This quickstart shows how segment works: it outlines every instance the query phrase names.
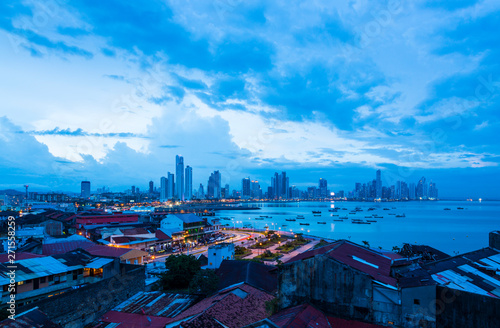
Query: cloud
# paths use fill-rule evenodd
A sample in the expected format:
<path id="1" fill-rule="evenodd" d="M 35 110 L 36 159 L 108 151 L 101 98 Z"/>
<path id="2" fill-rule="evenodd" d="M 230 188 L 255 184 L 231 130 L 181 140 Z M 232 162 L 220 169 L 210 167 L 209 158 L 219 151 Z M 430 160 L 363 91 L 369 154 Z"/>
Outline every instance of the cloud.
<path id="1" fill-rule="evenodd" d="M 206 3 L 171 0 L 166 2 L 133 3 L 76 1 L 45 7 L 34 1 L 1 3 L 0 29 L 7 36 L 0 45 L 3 78 L 10 82 L 0 88 L 1 108 L 12 141 L 29 144 L 43 161 L 65 167 L 73 177 L 88 175 L 105 184 L 99 173 L 117 180 L 152 179 L 172 169 L 173 157 L 181 150 L 202 183 L 211 170 L 220 168 L 235 186 L 241 177 L 254 174 L 268 180 L 268 167 L 301 171 L 305 166 L 313 172 L 332 172 L 329 167 L 367 169 L 401 166 L 419 170 L 468 168 L 493 170 L 498 164 L 499 145 L 494 142 L 499 116 L 499 36 L 494 33 L 500 14 L 499 5 L 495 1 L 412 2 L 393 8 L 384 3 L 357 1 L 338 3 L 241 1 Z M 9 172 L 22 172 L 25 166 L 18 162 L 5 160 Z"/>

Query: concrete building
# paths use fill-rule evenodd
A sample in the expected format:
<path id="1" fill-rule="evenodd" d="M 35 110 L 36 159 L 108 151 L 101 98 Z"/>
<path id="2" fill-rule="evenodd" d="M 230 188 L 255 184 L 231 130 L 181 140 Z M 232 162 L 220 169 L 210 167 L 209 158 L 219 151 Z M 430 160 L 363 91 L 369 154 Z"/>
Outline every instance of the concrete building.
<path id="1" fill-rule="evenodd" d="M 82 181 L 81 184 L 81 197 L 84 198 L 89 198 L 91 194 L 91 185 L 90 181 Z"/>
<path id="2" fill-rule="evenodd" d="M 215 245 L 208 247 L 208 262 L 207 269 L 216 269 L 220 267 L 222 261 L 227 260 L 234 260 L 235 250 L 234 244 L 230 243 L 222 243 Z"/>
<path id="3" fill-rule="evenodd" d="M 185 200 L 191 200 L 193 195 L 192 193 L 193 189 L 192 182 L 192 167 L 191 167 L 188 165 L 185 170 L 185 188 L 184 192 L 185 196 Z"/>
<path id="4" fill-rule="evenodd" d="M 428 274 L 420 279 L 407 279 L 402 284 L 398 284 L 398 280 L 391 274 L 394 267 L 409 265 L 409 261 L 396 254 L 387 252 L 381 252 L 366 248 L 347 241 L 341 241 L 320 248 L 303 253 L 291 259 L 281 267 L 278 285 L 280 298 L 280 308 L 287 308 L 309 302 L 321 310 L 338 317 L 384 325 L 392 325 L 398 327 L 420 327 L 414 322 L 425 323 L 427 327 L 436 327 L 435 313 L 429 313 L 428 304 L 436 297 L 436 283 L 430 279 Z M 412 310 L 403 313 L 403 308 Z"/>
<path id="5" fill-rule="evenodd" d="M 178 155 L 176 157 L 176 177 L 175 194 L 175 198 L 179 200 L 184 201 L 184 161 L 182 156 Z"/>
<path id="6" fill-rule="evenodd" d="M 183 241 L 194 241 L 204 237 L 206 233 L 211 233 L 215 232 L 205 229 L 207 225 L 205 220 L 201 217 L 194 214 L 167 214 L 165 218 L 161 220 L 160 225 L 161 229 L 170 233 L 173 240 L 176 241 L 182 240 Z"/>
<path id="7" fill-rule="evenodd" d="M 44 298 L 60 294 L 69 288 L 90 284 L 109 278 L 119 273 L 119 264 L 118 260 L 96 257 L 87 253 L 74 251 L 75 252 L 51 256 L 31 258 L 17 261 L 16 266 L 17 266 L 15 278 L 16 286 L 16 305 L 19 307 Z M 4 306 L 10 297 L 9 286 L 10 280 L 8 264 L 0 264 L 0 283 L 3 287 L 2 296 L 2 303 Z"/>

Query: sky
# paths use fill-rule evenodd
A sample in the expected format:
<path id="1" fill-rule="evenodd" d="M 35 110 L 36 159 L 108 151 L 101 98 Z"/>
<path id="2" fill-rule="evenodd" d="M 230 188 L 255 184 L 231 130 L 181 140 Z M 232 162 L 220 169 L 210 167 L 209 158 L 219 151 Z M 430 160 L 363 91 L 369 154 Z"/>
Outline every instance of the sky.
<path id="1" fill-rule="evenodd" d="M 290 183 L 304 189 L 324 177 L 332 191 L 353 190 L 355 181 L 365 182 L 374 179 L 376 170 L 381 168 L 384 186 L 399 180 L 415 183 L 422 175 L 436 183 L 441 197 L 479 197 L 500 199 L 499 93 L 500 89 L 500 1 L 343 1 L 253 1 L 231 0 L 199 1 L 177 0 L 154 1 L 7 0 L 0 3 L 0 189 L 22 189 L 25 183 L 34 191 L 78 191 L 82 180 L 91 180 L 93 190 L 106 185 L 116 192 L 134 185 L 145 189 L 151 179 L 158 186 L 161 177 L 175 171 L 175 154 L 183 155 L 185 164 L 193 167 L 193 185 L 206 184 L 211 171 L 218 170 L 231 189 L 240 189 L 242 177 L 256 179 L 266 188 L 273 172 L 287 171 Z"/>

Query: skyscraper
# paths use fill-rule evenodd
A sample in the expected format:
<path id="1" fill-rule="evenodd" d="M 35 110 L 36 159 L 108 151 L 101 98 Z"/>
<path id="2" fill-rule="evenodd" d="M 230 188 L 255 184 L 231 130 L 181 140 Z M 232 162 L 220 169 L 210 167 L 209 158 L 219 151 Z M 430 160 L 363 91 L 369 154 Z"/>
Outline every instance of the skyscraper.
<path id="1" fill-rule="evenodd" d="M 428 188 L 427 184 L 426 179 L 425 177 L 422 177 L 419 181 L 416 188 L 416 198 L 419 199 L 426 199 L 428 195 L 427 194 Z"/>
<path id="2" fill-rule="evenodd" d="M 155 182 L 151 181 L 149 183 L 149 194 L 153 194 L 154 192 L 154 183 Z"/>
<path id="3" fill-rule="evenodd" d="M 207 192 L 207 198 L 216 199 L 220 199 L 221 197 L 221 175 L 219 171 L 218 170 L 213 172 L 210 176 L 208 181 Z"/>
<path id="4" fill-rule="evenodd" d="M 169 172 L 168 171 L 167 178 L 167 187 L 166 198 L 169 199 L 173 199 L 174 197 L 175 185 L 174 178 L 174 174 L 172 174 Z"/>
<path id="5" fill-rule="evenodd" d="M 376 195 L 375 195 L 377 199 L 380 198 L 382 198 L 382 185 L 381 176 L 381 172 L 382 171 L 378 170 L 376 172 Z"/>
<path id="6" fill-rule="evenodd" d="M 184 191 L 185 199 L 190 200 L 192 199 L 192 167 L 191 167 L 188 165 L 185 170 L 185 189 Z"/>
<path id="7" fill-rule="evenodd" d="M 202 184 L 200 182 L 200 185 L 198 191 L 198 198 L 203 199 L 205 197 L 204 188 Z"/>
<path id="8" fill-rule="evenodd" d="M 409 186 L 408 195 L 409 193 L 409 199 L 412 200 L 416 199 L 416 190 L 415 183 L 410 183 Z"/>
<path id="9" fill-rule="evenodd" d="M 91 194 L 91 185 L 90 181 L 82 181 L 81 184 L 81 197 L 85 198 L 89 198 Z"/>
<path id="10" fill-rule="evenodd" d="M 177 154 L 176 159 L 176 173 L 175 194 L 175 198 L 180 199 L 178 200 L 184 201 L 184 164 L 183 157 Z"/>
<path id="11" fill-rule="evenodd" d="M 326 198 L 327 196 L 327 180 L 322 178 L 320 178 L 319 181 L 319 194 L 320 198 Z"/>
<path id="12" fill-rule="evenodd" d="M 165 201 L 168 199 L 167 195 L 167 191 L 168 179 L 165 177 L 161 177 L 160 184 L 160 201 Z"/>
<path id="13" fill-rule="evenodd" d="M 243 178 L 242 181 L 242 198 L 250 198 L 251 194 L 251 182 L 250 178 Z"/>

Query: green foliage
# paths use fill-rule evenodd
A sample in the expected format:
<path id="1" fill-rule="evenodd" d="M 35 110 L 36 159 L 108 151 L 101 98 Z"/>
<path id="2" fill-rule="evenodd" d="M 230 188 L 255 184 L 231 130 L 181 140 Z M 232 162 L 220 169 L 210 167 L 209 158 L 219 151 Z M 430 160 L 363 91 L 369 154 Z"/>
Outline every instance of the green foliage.
<path id="1" fill-rule="evenodd" d="M 166 258 L 165 265 L 167 272 L 163 274 L 161 279 L 164 290 L 177 289 L 184 289 L 188 287 L 190 282 L 193 278 L 200 270 L 200 264 L 193 255 L 188 255 L 180 254 L 178 255 L 172 255 Z"/>
<path id="2" fill-rule="evenodd" d="M 245 254 L 247 249 L 245 247 L 239 246 L 235 246 L 235 255 L 241 255 Z"/>
<path id="3" fill-rule="evenodd" d="M 397 253 L 401 251 L 400 247 L 396 246 L 393 246 L 392 249 L 392 251 Z"/>
<path id="4" fill-rule="evenodd" d="M 361 242 L 365 245 L 363 246 L 370 247 L 370 245 L 368 241 L 363 241 Z"/>
<path id="5" fill-rule="evenodd" d="M 270 250 L 266 250 L 262 255 L 264 255 L 261 257 L 272 257 L 273 255 L 273 254 Z"/>
<path id="6" fill-rule="evenodd" d="M 274 299 L 265 302 L 266 314 L 267 312 L 268 316 L 271 316 L 275 314 L 279 311 L 279 303 L 278 298 L 274 298 Z"/>
<path id="7" fill-rule="evenodd" d="M 203 297 L 210 295 L 216 291 L 218 286 L 219 279 L 216 274 L 215 270 L 200 270 L 192 279 L 189 285 L 189 289 L 190 293 L 197 294 L 205 296 Z"/>
<path id="8" fill-rule="evenodd" d="M 1 309 L 0 312 L 0 321 L 7 319 L 10 314 L 11 313 L 6 310 L 8 309 Z"/>

